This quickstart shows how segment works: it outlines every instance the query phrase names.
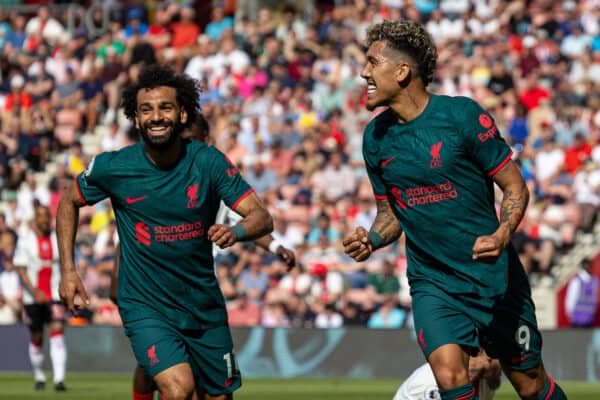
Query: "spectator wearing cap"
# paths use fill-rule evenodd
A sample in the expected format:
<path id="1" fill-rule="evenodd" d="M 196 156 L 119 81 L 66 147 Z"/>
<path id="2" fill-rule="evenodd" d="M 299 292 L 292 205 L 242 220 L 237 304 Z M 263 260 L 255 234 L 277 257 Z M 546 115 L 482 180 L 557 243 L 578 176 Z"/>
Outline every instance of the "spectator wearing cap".
<path id="1" fill-rule="evenodd" d="M 130 9 L 127 13 L 127 22 L 123 30 L 123 35 L 125 39 L 131 38 L 134 34 L 138 34 L 143 36 L 147 34 L 149 29 L 148 25 L 143 21 L 143 17 L 144 13 L 143 9 L 137 7 Z"/>

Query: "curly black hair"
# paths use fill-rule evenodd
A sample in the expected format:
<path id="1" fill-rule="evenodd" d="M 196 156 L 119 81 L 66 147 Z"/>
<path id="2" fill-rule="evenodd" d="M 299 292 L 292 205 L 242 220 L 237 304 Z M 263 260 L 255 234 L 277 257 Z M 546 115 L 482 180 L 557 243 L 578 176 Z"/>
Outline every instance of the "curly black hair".
<path id="1" fill-rule="evenodd" d="M 385 20 L 382 22 L 374 25 L 368 28 L 366 36 L 366 42 L 367 48 L 377 41 L 383 41 L 393 49 L 408 54 L 417 64 L 418 74 L 426 87 L 432 81 L 437 61 L 437 52 L 435 44 L 431 36 L 426 30 L 424 26 L 416 22 L 407 20 L 399 20 L 395 21 Z"/>
<path id="2" fill-rule="evenodd" d="M 163 86 L 172 87 L 176 89 L 176 97 L 178 105 L 187 112 L 187 122 L 181 125 L 188 128 L 193 122 L 197 120 L 200 113 L 199 98 L 199 88 L 195 80 L 186 75 L 177 75 L 170 67 L 157 64 L 153 64 L 144 68 L 140 73 L 137 82 L 127 87 L 123 91 L 121 104 L 124 109 L 124 113 L 127 118 L 133 121 L 135 119 L 137 111 L 137 96 L 140 89 L 151 89 Z"/>

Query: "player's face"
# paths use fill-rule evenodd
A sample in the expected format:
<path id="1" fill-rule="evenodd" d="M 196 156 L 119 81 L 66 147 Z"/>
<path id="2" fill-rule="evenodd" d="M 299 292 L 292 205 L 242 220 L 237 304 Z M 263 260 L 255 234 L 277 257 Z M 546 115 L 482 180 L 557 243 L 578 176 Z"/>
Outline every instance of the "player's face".
<path id="1" fill-rule="evenodd" d="M 39 231 L 44 235 L 49 235 L 51 232 L 51 218 L 50 211 L 46 208 L 42 207 L 38 207 L 35 212 L 35 223 Z"/>
<path id="2" fill-rule="evenodd" d="M 366 106 L 368 110 L 372 110 L 380 106 L 387 106 L 392 103 L 401 91 L 401 87 L 399 84 L 399 78 L 405 79 L 400 76 L 403 72 L 399 65 L 398 60 L 391 56 L 390 51 L 385 51 L 386 43 L 382 41 L 377 41 L 371 45 L 366 54 L 367 61 L 361 73 L 361 77 L 366 80 L 367 84 L 368 96 Z"/>
<path id="3" fill-rule="evenodd" d="M 187 120 L 187 115 L 185 111 L 179 107 L 176 97 L 176 89 L 168 86 L 161 86 L 150 89 L 142 89 L 138 92 L 137 97 L 136 127 L 138 128 L 145 143 L 149 146 L 158 150 L 165 149 L 171 146 L 180 135 L 183 130 L 183 125 Z"/>

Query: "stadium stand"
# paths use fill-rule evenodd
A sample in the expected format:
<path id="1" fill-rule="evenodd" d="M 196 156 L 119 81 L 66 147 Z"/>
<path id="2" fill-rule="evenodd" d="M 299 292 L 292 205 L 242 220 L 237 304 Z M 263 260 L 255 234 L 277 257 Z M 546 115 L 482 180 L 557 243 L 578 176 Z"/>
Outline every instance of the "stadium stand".
<path id="1" fill-rule="evenodd" d="M 203 90 L 200 102 L 210 124 L 212 140 L 234 162 L 266 202 L 275 219 L 275 237 L 297 253 L 298 266 L 289 273 L 278 259 L 250 245 L 239 245 L 216 256 L 218 277 L 237 323 L 273 326 L 329 327 L 341 324 L 375 326 L 382 313 L 397 315 L 395 327 L 410 326 L 410 298 L 406 276 L 406 259 L 402 242 L 376 252 L 368 262 L 357 264 L 342 253 L 340 239 L 356 225 L 369 227 L 376 213 L 361 154 L 362 130 L 372 115 L 364 109 L 366 86 L 359 76 L 364 60 L 362 44 L 368 24 L 386 19 L 407 18 L 423 22 L 439 46 L 439 66 L 430 90 L 440 94 L 472 97 L 492 113 L 504 137 L 511 145 L 532 193 L 528 212 L 514 240 L 532 282 L 541 327 L 554 328 L 560 324 L 561 292 L 584 258 L 600 253 L 600 24 L 600 10 L 596 1 L 410 0 L 341 0 L 307 2 L 311 7 L 299 8 L 296 3 L 233 10 L 215 2 L 208 13 L 204 2 L 164 2 L 152 7 L 112 2 L 103 7 L 29 6 L 18 4 L 0 8 L 0 182 L 2 216 L 0 226 L 1 291 L 0 312 L 10 324 L 10 311 L 18 306 L 19 287 L 11 276 L 12 237 L 30 222 L 35 203 L 47 204 L 55 213 L 63 185 L 83 169 L 95 153 L 118 149 L 139 139 L 119 108 L 119 94 L 147 62 L 168 63 L 196 79 Z M 117 239 L 109 201 L 81 210 L 76 262 L 93 300 L 86 318 L 72 319 L 72 324 L 120 324 L 115 306 L 108 300 L 107 283 Z"/>

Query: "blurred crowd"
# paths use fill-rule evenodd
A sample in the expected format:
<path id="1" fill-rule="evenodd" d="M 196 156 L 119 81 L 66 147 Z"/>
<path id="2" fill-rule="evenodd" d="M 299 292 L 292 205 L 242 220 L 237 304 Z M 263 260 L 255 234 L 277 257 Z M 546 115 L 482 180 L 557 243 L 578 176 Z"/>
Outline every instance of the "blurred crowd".
<path id="1" fill-rule="evenodd" d="M 403 240 L 377 252 L 366 262 L 356 263 L 342 253 L 341 238 L 356 226 L 370 227 L 376 213 L 371 186 L 366 177 L 361 152 L 363 128 L 374 115 L 365 110 L 366 86 L 359 74 L 365 62 L 363 42 L 368 25 L 387 19 L 412 19 L 424 23 L 438 45 L 438 69 L 430 89 L 434 93 L 472 97 L 493 115 L 502 134 L 512 148 L 531 191 L 531 203 L 514 241 L 527 272 L 551 275 L 554 258 L 574 245 L 577 233 L 593 229 L 600 203 L 600 5 L 598 0 L 567 1 L 439 0 L 342 0 L 333 2 L 317 1 L 309 16 L 292 3 L 258 11 L 256 16 L 236 14 L 214 1 L 209 23 L 200 25 L 194 2 L 169 2 L 151 6 L 123 4 L 120 12 L 110 12 L 108 31 L 67 30 L 65 14 L 43 6 L 33 15 L 0 10 L 0 183 L 4 208 L 0 223 L 1 266 L 0 306 L 18 316 L 20 290 L 10 255 L 20 232 L 28 227 L 36 203 L 45 204 L 54 212 L 65 184 L 84 169 L 93 153 L 118 149 L 138 140 L 136 131 L 123 119 L 119 108 L 120 90 L 134 80 L 145 63 L 164 62 L 196 79 L 202 90 L 200 103 L 211 128 L 211 141 L 232 160 L 267 204 L 275 220 L 274 236 L 297 254 L 298 265 L 290 271 L 275 256 L 247 243 L 216 254 L 216 271 L 229 311 L 231 326 L 294 326 L 322 328 L 361 324 L 374 328 L 397 328 L 410 325 L 410 300 Z M 109 301 L 110 274 L 117 237 L 109 200 L 81 210 L 76 262 L 92 300 L 87 316 L 70 319 L 71 324 L 120 323 L 116 306 Z M 87 135 L 102 135 L 95 149 L 81 145 Z M 39 171 L 53 171 L 42 185 L 34 176 Z M 101 27 L 103 11 L 94 11 L 92 21 Z"/>

